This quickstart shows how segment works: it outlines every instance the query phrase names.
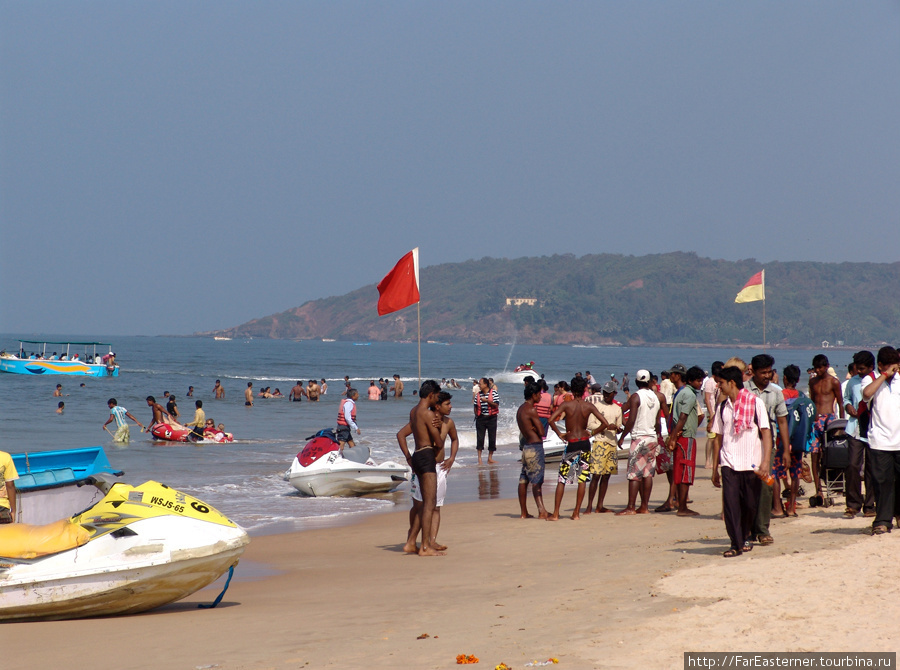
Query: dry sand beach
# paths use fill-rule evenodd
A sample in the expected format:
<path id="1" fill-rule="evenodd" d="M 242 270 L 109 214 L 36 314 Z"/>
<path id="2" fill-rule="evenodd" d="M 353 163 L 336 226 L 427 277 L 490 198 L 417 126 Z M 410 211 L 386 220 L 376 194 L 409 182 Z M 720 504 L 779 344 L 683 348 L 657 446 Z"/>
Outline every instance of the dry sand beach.
<path id="1" fill-rule="evenodd" d="M 82 621 L 7 624 L 2 627 L 5 665 L 11 667 L 178 668 L 264 669 L 315 668 L 452 668 L 459 653 L 474 654 L 485 669 L 503 662 L 514 668 L 555 656 L 559 670 L 597 668 L 681 668 L 683 651 L 896 651 L 898 644 L 897 622 L 900 617 L 900 587 L 893 577 L 900 541 L 900 532 L 873 538 L 860 533 L 868 519 L 842 520 L 842 507 L 802 509 L 798 518 L 772 521 L 775 544 L 729 560 L 720 556 L 728 546 L 718 494 L 701 468 L 692 496 L 699 518 L 676 518 L 673 514 L 618 517 L 606 514 L 556 522 L 520 519 L 516 500 L 502 499 L 449 505 L 444 511 L 440 539 L 451 547 L 444 558 L 421 558 L 400 552 L 406 529 L 406 512 L 376 515 L 350 526 L 254 538 L 220 607 L 199 611 L 196 604 L 214 599 L 222 582 L 181 602 L 143 615 Z M 611 487 L 606 503 L 618 509 L 625 505 L 625 486 L 621 482 Z M 548 465 L 545 497 L 552 499 L 554 465 Z M 663 497 L 662 477 L 657 479 L 653 499 L 658 504 Z M 575 490 L 568 491 L 563 509 L 571 513 Z"/>

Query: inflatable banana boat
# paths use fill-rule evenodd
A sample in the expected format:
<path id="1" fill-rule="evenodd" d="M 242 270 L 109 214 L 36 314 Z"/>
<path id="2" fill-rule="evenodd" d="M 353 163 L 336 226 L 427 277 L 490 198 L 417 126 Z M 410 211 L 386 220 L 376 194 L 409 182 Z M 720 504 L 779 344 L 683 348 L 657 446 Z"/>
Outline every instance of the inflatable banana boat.
<path id="1" fill-rule="evenodd" d="M 80 514 L 42 526 L 15 524 L 0 526 L 0 621 L 65 619 L 142 612 L 179 600 L 212 583 L 236 563 L 250 539 L 245 531 L 202 501 L 152 480 L 135 487 L 98 478 L 92 482 L 106 494 L 101 501 Z"/>

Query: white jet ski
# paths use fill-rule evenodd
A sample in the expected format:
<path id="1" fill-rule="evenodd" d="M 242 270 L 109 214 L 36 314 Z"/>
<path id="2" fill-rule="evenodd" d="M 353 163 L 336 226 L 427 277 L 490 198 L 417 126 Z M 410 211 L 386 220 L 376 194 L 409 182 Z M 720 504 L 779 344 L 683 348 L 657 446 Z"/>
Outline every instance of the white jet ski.
<path id="1" fill-rule="evenodd" d="M 250 540 L 245 531 L 215 510 L 197 499 L 151 480 L 135 488 L 123 483 L 109 483 L 98 477 L 91 482 L 106 493 L 104 498 L 83 513 L 42 526 L 19 524 L 0 525 L 0 621 L 65 619 L 142 612 L 183 598 L 208 585 L 235 565 Z"/>
<path id="2" fill-rule="evenodd" d="M 345 447 L 342 456 L 339 452 L 339 444 L 327 435 L 319 435 L 313 437 L 293 460 L 291 467 L 284 474 L 284 479 L 306 496 L 357 496 L 372 493 L 388 492 L 410 479 L 412 470 L 407 466 L 388 461 L 378 465 L 371 458 L 371 450 L 366 446 Z"/>

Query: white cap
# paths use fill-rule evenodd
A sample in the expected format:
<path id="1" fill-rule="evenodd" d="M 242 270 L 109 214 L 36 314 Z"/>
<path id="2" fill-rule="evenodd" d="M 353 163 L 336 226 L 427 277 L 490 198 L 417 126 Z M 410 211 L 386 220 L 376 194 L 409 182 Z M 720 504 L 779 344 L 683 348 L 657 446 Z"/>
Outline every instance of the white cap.
<path id="1" fill-rule="evenodd" d="M 649 370 L 641 369 L 637 371 L 635 379 L 640 382 L 649 382 L 651 377 Z"/>

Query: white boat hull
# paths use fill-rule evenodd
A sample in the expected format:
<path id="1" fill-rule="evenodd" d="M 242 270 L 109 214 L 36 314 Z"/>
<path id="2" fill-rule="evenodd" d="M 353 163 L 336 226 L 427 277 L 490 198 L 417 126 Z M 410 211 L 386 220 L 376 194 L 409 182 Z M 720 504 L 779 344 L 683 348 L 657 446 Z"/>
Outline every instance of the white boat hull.
<path id="1" fill-rule="evenodd" d="M 137 534 L 115 537 L 109 533 L 80 547 L 38 559 L 25 560 L 0 558 L 0 621 L 23 620 L 53 620 L 141 612 L 178 600 L 210 584 L 236 563 L 250 539 L 242 529 L 219 526 L 192 519 L 165 516 L 140 520 L 128 525 Z"/>
<path id="2" fill-rule="evenodd" d="M 375 493 L 389 492 L 410 479 L 411 471 L 409 467 L 392 462 L 386 462 L 379 465 L 359 463 L 342 458 L 333 453 L 328 458 L 304 468 L 295 457 L 290 469 L 286 472 L 284 478 L 301 493 L 308 496 L 357 496 Z"/>

